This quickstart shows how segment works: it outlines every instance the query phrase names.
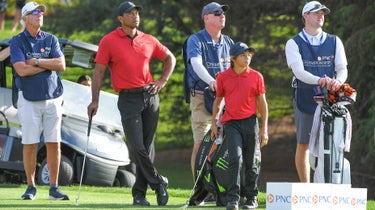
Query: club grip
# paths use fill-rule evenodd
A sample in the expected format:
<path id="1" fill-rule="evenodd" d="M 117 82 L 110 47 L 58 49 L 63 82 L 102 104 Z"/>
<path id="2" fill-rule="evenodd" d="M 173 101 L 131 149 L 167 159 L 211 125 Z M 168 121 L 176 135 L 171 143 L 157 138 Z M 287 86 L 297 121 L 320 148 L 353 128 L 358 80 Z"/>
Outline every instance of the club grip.
<path id="1" fill-rule="evenodd" d="M 88 125 L 88 127 L 87 135 L 89 138 L 91 129 L 93 115 L 93 111 L 90 115 Z"/>

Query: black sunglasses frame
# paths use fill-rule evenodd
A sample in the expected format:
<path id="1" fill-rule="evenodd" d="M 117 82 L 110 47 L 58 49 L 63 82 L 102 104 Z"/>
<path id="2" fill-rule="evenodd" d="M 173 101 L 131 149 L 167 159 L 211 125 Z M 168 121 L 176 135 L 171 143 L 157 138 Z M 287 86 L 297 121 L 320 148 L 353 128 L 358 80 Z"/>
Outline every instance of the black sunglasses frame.
<path id="1" fill-rule="evenodd" d="M 216 16 L 220 16 L 225 14 L 225 12 L 221 10 L 217 10 L 209 14 L 214 14 Z"/>

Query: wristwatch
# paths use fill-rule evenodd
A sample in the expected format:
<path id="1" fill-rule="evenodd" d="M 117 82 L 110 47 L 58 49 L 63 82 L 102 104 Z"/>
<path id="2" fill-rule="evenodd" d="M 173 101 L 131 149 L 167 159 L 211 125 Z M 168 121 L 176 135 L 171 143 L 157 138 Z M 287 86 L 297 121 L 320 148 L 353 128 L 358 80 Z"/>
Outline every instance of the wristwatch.
<path id="1" fill-rule="evenodd" d="M 36 66 L 39 66 L 40 62 L 39 58 L 36 58 L 35 63 Z"/>

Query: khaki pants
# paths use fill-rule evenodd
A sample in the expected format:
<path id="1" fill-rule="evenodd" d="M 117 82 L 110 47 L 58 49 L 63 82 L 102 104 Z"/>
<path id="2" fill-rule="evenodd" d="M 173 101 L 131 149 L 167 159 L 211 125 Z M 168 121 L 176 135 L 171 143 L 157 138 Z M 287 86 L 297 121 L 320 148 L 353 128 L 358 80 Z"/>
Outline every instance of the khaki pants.
<path id="1" fill-rule="evenodd" d="M 206 109 L 205 107 L 204 100 L 204 95 L 202 94 L 195 94 L 194 96 L 190 96 L 191 121 L 191 125 L 193 134 L 194 141 L 202 141 L 205 135 L 209 130 L 211 128 L 212 116 Z"/>

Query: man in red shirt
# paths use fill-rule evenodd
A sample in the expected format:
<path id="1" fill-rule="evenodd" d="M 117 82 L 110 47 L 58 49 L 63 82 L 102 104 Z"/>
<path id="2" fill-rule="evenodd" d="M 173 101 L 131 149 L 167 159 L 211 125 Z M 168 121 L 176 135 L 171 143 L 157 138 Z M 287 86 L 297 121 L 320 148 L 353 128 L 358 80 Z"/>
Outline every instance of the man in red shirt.
<path id="1" fill-rule="evenodd" d="M 133 205 L 149 206 L 150 204 L 146 199 L 146 192 L 149 185 L 156 192 L 158 205 L 166 205 L 168 201 L 168 196 L 167 189 L 168 179 L 158 174 L 149 156 L 150 150 L 150 146 L 154 139 L 156 131 L 159 115 L 159 98 L 158 93 L 166 84 L 172 73 L 176 62 L 175 56 L 163 45 L 154 37 L 137 30 L 140 20 L 139 13 L 143 8 L 127 1 L 119 5 L 117 12 L 117 18 L 121 26 L 103 37 L 99 44 L 99 48 L 95 60 L 96 64 L 93 76 L 92 85 L 92 101 L 88 107 L 88 113 L 89 117 L 96 114 L 98 107 L 99 95 L 100 89 L 107 67 L 110 68 L 113 89 L 119 93 L 118 104 L 124 131 L 129 149 L 132 159 L 136 164 L 136 181 L 132 189 L 133 201 Z M 158 80 L 154 80 L 150 70 L 150 62 L 154 58 L 159 59 L 164 63 L 163 72 L 161 76 Z"/>
<path id="2" fill-rule="evenodd" d="M 247 201 L 243 205 L 243 209 L 253 209 L 258 206 L 257 199 L 258 190 L 256 182 L 258 180 L 260 160 L 255 159 L 255 153 L 260 151 L 259 147 L 266 144 L 268 140 L 268 106 L 266 101 L 264 81 L 261 73 L 248 67 L 255 52 L 255 48 L 249 48 L 245 43 L 237 42 L 230 48 L 231 63 L 231 67 L 217 76 L 217 82 L 216 97 L 213 107 L 213 116 L 211 137 L 215 139 L 219 137 L 218 124 L 220 105 L 224 97 L 225 109 L 220 123 L 223 125 L 224 138 L 222 148 L 228 148 L 228 168 L 225 172 L 225 186 L 226 192 L 227 210 L 232 209 L 238 209 L 238 205 L 240 198 L 240 177 L 241 167 L 244 167 L 244 176 L 245 182 L 242 190 Z M 261 116 L 261 125 L 259 130 L 257 115 L 258 109 Z"/>

